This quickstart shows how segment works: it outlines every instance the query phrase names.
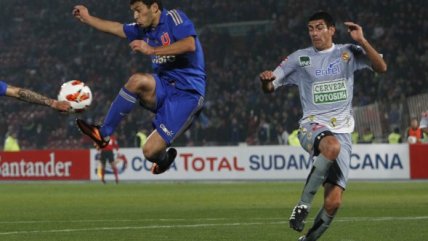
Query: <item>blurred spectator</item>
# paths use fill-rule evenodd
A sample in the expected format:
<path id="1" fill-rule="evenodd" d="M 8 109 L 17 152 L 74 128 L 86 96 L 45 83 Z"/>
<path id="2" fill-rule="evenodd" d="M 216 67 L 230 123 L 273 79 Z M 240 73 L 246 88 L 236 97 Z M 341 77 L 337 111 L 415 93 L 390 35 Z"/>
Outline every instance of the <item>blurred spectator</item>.
<path id="1" fill-rule="evenodd" d="M 353 144 L 357 144 L 359 141 L 359 135 L 358 131 L 354 130 L 351 135 L 352 141 Z"/>
<path id="2" fill-rule="evenodd" d="M 136 133 L 136 144 L 135 146 L 140 148 L 141 149 L 143 148 L 145 143 L 146 143 L 147 139 L 147 130 L 143 128 L 139 128 L 141 129 Z"/>
<path id="3" fill-rule="evenodd" d="M 417 118 L 413 118 L 412 117 L 410 126 L 407 130 L 407 142 L 410 144 L 421 143 L 421 141 L 423 138 L 423 133 L 421 128 L 419 128 L 419 123 Z"/>
<path id="4" fill-rule="evenodd" d="M 388 139 L 388 143 L 391 144 L 397 144 L 402 142 L 401 137 L 401 136 L 400 132 L 398 128 L 395 128 L 392 133 L 389 134 Z"/>
<path id="5" fill-rule="evenodd" d="M 3 150 L 7 152 L 11 152 L 20 151 L 20 147 L 18 143 L 18 136 L 16 131 L 12 129 L 7 133 L 6 137 Z"/>
<path id="6" fill-rule="evenodd" d="M 282 125 L 277 125 L 276 129 L 277 131 L 277 140 L 279 145 L 288 145 L 288 142 L 289 134 Z"/>
<path id="7" fill-rule="evenodd" d="M 298 138 L 298 135 L 299 129 L 296 129 L 292 131 L 288 138 L 288 142 L 290 146 L 301 146 L 300 142 Z"/>
<path id="8" fill-rule="evenodd" d="M 359 143 L 363 143 L 367 144 L 369 143 L 373 143 L 373 142 L 375 138 L 374 134 L 373 133 L 369 127 L 365 127 L 367 128 L 364 128 L 364 130 L 360 140 Z"/>
<path id="9" fill-rule="evenodd" d="M 423 132 L 427 135 L 428 135 L 428 111 L 426 111 L 422 113 L 421 118 L 420 124 L 419 128 L 421 128 Z"/>

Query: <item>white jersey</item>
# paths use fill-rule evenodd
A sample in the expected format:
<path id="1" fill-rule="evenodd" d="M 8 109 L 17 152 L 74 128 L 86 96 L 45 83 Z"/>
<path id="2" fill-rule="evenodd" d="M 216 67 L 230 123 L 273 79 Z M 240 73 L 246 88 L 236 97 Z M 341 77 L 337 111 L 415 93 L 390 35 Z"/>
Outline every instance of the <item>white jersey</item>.
<path id="1" fill-rule="evenodd" d="M 423 113 L 422 114 L 422 115 L 420 123 L 420 127 L 421 129 L 426 128 L 428 128 L 428 111 L 427 111 Z"/>
<path id="2" fill-rule="evenodd" d="M 300 93 L 300 98 L 303 111 L 303 116 L 299 123 L 314 122 L 328 126 L 333 133 L 352 133 L 354 129 L 354 119 L 352 113 L 352 104 L 354 81 L 354 72 L 360 69 L 367 68 L 371 69 L 369 60 L 361 47 L 353 44 L 338 44 L 329 49 L 322 51 L 318 51 L 312 47 L 299 50 L 290 55 L 275 69 L 274 74 L 276 78 L 273 82 L 275 90 L 279 87 L 285 85 L 297 85 Z"/>

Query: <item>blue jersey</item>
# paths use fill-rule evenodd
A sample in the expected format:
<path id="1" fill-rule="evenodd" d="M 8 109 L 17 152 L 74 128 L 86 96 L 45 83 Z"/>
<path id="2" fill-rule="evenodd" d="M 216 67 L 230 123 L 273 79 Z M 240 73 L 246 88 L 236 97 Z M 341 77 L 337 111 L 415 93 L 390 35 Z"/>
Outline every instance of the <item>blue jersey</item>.
<path id="1" fill-rule="evenodd" d="M 202 48 L 197 36 L 196 31 L 193 24 L 187 16 L 182 11 L 176 10 L 169 10 L 164 9 L 161 14 L 159 24 L 154 28 L 141 28 L 136 23 L 124 24 L 124 31 L 129 41 L 138 40 L 143 40 L 153 47 L 166 46 L 190 36 L 195 37 L 196 51 L 173 56 L 159 56 L 155 55 L 151 56 L 153 70 L 162 79 L 166 79 L 171 81 L 175 81 L 176 88 L 186 90 L 192 90 L 197 91 L 200 95 L 205 95 L 205 78 L 206 80 L 204 57 Z"/>
<path id="2" fill-rule="evenodd" d="M 0 82 L 0 96 L 2 96 L 6 95 L 6 91 L 8 86 L 5 82 L 1 81 Z"/>

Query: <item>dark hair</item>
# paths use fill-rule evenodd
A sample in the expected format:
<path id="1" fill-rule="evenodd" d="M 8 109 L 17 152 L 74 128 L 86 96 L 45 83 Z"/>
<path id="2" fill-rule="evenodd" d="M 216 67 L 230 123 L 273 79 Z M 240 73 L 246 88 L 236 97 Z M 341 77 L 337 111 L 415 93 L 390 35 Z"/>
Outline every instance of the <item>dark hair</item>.
<path id="1" fill-rule="evenodd" d="M 137 2 L 141 2 L 147 6 L 147 7 L 151 7 L 152 4 L 157 3 L 158 6 L 161 11 L 163 8 L 162 1 L 160 0 L 130 0 L 130 5 L 131 5 Z"/>
<path id="2" fill-rule="evenodd" d="M 335 22 L 332 16 L 328 13 L 324 11 L 319 11 L 315 13 L 309 18 L 309 21 L 320 20 L 324 20 L 327 26 L 328 27 L 335 26 Z"/>

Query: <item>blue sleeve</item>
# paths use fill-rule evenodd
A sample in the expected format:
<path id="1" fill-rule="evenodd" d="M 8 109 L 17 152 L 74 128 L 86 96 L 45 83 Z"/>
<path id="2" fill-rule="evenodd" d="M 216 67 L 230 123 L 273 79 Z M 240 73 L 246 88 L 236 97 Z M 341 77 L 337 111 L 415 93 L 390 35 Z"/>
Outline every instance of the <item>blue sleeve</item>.
<path id="1" fill-rule="evenodd" d="M 138 25 L 135 23 L 131 23 L 127 24 L 124 24 L 123 27 L 124 32 L 129 42 L 134 41 L 132 40 L 138 39 L 140 33 L 139 30 Z"/>
<path id="2" fill-rule="evenodd" d="M 1 81 L 0 82 L 0 96 L 2 96 L 6 95 L 6 91 L 8 86 L 5 82 Z"/>
<path id="3" fill-rule="evenodd" d="M 182 11 L 176 10 L 170 10 L 167 15 L 168 17 L 168 23 L 171 28 L 174 39 L 179 40 L 183 39 L 187 37 L 192 36 L 196 37 L 197 36 L 195 28 L 192 22 Z"/>

